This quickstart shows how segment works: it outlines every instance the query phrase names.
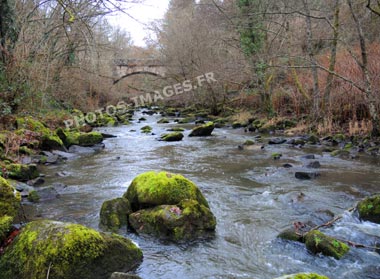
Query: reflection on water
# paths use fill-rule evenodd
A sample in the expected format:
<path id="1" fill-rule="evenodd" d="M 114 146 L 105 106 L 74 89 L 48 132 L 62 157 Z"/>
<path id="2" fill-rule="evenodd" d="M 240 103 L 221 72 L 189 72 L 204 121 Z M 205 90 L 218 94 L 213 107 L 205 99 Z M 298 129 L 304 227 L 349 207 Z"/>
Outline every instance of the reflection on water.
<path id="1" fill-rule="evenodd" d="M 380 181 L 379 161 L 371 157 L 364 157 L 354 161 L 347 161 L 331 157 L 317 149 L 302 150 L 285 145 L 277 146 L 268 146 L 263 150 L 238 150 L 236 146 L 251 137 L 238 130 L 219 129 L 214 131 L 214 136 L 209 138 L 190 138 L 186 136 L 182 142 L 167 143 L 156 141 L 157 137 L 173 124 L 156 124 L 157 116 L 150 116 L 147 122 L 121 127 L 102 129 L 119 137 L 106 140 L 106 149 L 94 155 L 88 155 L 61 165 L 45 167 L 47 184 L 59 181 L 68 185 L 61 194 L 60 199 L 38 205 L 44 218 L 81 223 L 98 229 L 100 205 L 106 200 L 121 196 L 126 190 L 130 182 L 136 175 L 149 170 L 164 170 L 182 174 L 196 183 L 202 189 L 218 221 L 215 238 L 181 246 L 123 232 L 139 244 L 144 253 L 144 262 L 136 272 L 143 278 L 246 278 L 269 279 L 285 274 L 301 272 L 317 272 L 333 278 L 380 278 L 379 262 L 380 255 L 374 252 L 353 248 L 346 257 L 339 262 L 332 258 L 310 255 L 302 244 L 287 242 L 276 239 L 276 235 L 295 221 L 307 221 L 318 217 L 318 210 L 329 210 L 339 215 L 365 195 L 376 192 Z M 328 234 L 373 246 L 379 239 L 380 226 L 361 222 L 347 212 L 334 228 L 327 229 Z M 321 177 L 315 180 L 303 181 L 294 178 L 294 172 L 303 168 L 306 162 L 301 156 L 313 152 L 321 165 Z M 140 134 L 139 129 L 145 125 L 151 125 L 156 136 Z M 274 161 L 271 156 L 275 151 L 284 154 L 280 160 Z M 63 170 L 70 173 L 68 177 L 58 177 L 54 174 Z M 291 163 L 295 167 L 287 170 L 281 166 L 285 163 Z"/>

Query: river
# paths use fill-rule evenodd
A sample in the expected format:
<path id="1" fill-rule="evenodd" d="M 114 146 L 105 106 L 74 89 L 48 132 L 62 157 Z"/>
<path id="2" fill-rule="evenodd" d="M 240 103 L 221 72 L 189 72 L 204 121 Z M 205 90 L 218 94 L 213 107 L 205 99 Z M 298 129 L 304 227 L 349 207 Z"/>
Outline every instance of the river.
<path id="1" fill-rule="evenodd" d="M 61 164 L 43 167 L 42 171 L 46 174 L 46 186 L 58 181 L 67 185 L 59 199 L 39 203 L 37 206 L 42 218 L 79 223 L 98 229 L 100 207 L 104 201 L 121 196 L 135 176 L 148 170 L 163 170 L 181 174 L 193 181 L 200 187 L 217 219 L 216 237 L 185 244 L 176 244 L 136 235 L 125 231 L 121 233 L 130 238 L 140 246 L 144 254 L 144 261 L 135 273 L 145 279 L 174 278 L 241 278 L 270 279 L 286 274 L 302 272 L 314 272 L 338 279 L 380 278 L 380 254 L 355 247 L 340 261 L 327 257 L 310 254 L 303 244 L 276 239 L 279 232 L 289 227 L 296 221 L 306 222 L 320 217 L 319 211 L 329 210 L 335 214 L 343 214 L 343 219 L 337 222 L 334 227 L 322 230 L 330 235 L 372 246 L 380 239 L 380 226 L 360 221 L 346 210 L 366 195 L 376 192 L 380 181 L 379 159 L 361 154 L 356 160 L 345 160 L 332 157 L 317 147 L 301 149 L 286 144 L 266 146 L 265 150 L 240 150 L 236 147 L 254 136 L 241 131 L 227 128 L 214 130 L 212 138 L 188 138 L 189 129 L 185 133 L 185 138 L 180 142 L 166 143 L 155 139 L 168 128 L 178 124 L 156 124 L 160 116 L 145 116 L 147 121 L 124 126 L 99 129 L 118 137 L 105 140 L 105 149 L 97 153 L 84 155 Z M 293 173 L 308 162 L 301 156 L 313 153 L 321 164 L 321 176 L 314 180 L 297 180 Z M 145 125 L 151 125 L 156 136 L 141 133 L 140 128 Z M 275 151 L 284 154 L 280 160 L 273 160 L 271 156 Z M 55 173 L 66 171 L 68 176 L 59 178 Z M 286 169 L 281 166 L 285 163 L 292 163 L 294 168 Z M 189 128 L 193 125 L 180 125 Z"/>

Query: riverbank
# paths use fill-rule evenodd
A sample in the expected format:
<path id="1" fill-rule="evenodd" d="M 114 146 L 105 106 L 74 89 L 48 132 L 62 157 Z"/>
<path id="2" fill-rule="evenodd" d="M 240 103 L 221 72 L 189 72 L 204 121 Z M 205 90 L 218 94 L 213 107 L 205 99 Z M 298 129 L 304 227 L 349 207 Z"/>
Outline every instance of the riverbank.
<path id="1" fill-rule="evenodd" d="M 324 273 L 323 265 L 330 264 L 328 257 L 315 267 L 315 257 L 306 253 L 295 244 L 275 241 L 278 233 L 297 220 L 304 221 L 321 208 L 330 210 L 335 214 L 342 214 L 342 208 L 349 208 L 358 200 L 374 192 L 378 174 L 374 168 L 367 168 L 378 158 L 364 152 L 345 159 L 331 156 L 321 138 L 314 142 L 303 136 L 288 138 L 282 131 L 271 134 L 259 134 L 255 132 L 245 132 L 245 127 L 233 129 L 231 124 L 213 131 L 213 136 L 208 138 L 196 138 L 188 137 L 196 122 L 182 123 L 184 117 L 165 115 L 169 123 L 158 123 L 162 118 L 161 110 L 143 108 L 135 113 L 130 126 L 96 128 L 102 133 L 118 136 L 104 140 L 105 148 L 91 154 L 83 154 L 62 164 L 40 165 L 36 167 L 46 174 L 44 188 L 56 183 L 66 185 L 56 190 L 61 197 L 36 203 L 41 218 L 80 223 L 98 229 L 98 214 L 102 203 L 106 200 L 121 196 L 129 182 L 138 174 L 148 170 L 164 169 L 171 172 L 184 174 L 202 188 L 218 221 L 216 238 L 199 244 L 195 247 L 190 244 L 178 247 L 174 244 L 166 244 L 125 232 L 120 233 L 138 242 L 145 255 L 145 260 L 137 272 L 143 278 L 149 278 L 153 271 L 155 278 L 168 278 L 175 273 L 183 274 L 184 278 L 196 278 L 196 274 L 189 275 L 189 270 L 180 268 L 176 255 L 207 277 L 225 270 L 230 273 L 234 271 L 244 279 L 244 272 L 256 278 L 273 278 L 282 274 L 302 271 L 317 272 L 328 275 L 336 274 L 337 268 Z M 360 223 L 354 216 L 345 215 L 344 224 L 340 223 L 328 233 L 334 235 L 340 230 L 359 226 L 367 231 L 368 225 Z M 339 264 L 339 270 L 348 269 L 352 259 L 366 259 L 369 267 L 376 258 L 355 250 Z M 184 127 L 184 136 L 180 142 L 165 142 L 157 140 L 166 130 Z M 276 266 L 275 261 L 297 252 L 299 257 L 287 259 L 288 269 L 281 265 L 271 272 L 268 263 Z M 294 176 L 296 172 L 317 172 L 321 175 L 312 180 L 301 180 Z M 216 260 L 215 268 L 201 266 L 211 260 L 208 255 Z M 256 263 L 241 258 L 241 253 L 260 260 Z M 308 162 L 320 162 L 320 168 L 307 168 Z M 146 125 L 151 127 L 150 133 L 143 133 L 139 130 Z M 333 149 L 344 149 L 342 144 L 331 142 Z M 304 139 L 304 144 L 294 144 L 297 139 Z M 210 120 L 197 118 L 197 124 Z M 296 264 L 297 260 L 307 267 L 302 268 Z M 273 154 L 282 154 L 279 158 L 274 158 Z M 353 238 L 361 237 L 358 231 Z M 241 268 L 236 268 L 236 262 L 240 263 Z M 314 159 L 310 158 L 305 155 L 314 155 Z M 286 169 L 285 164 L 293 166 Z M 273 253 L 278 254 L 277 260 Z"/>

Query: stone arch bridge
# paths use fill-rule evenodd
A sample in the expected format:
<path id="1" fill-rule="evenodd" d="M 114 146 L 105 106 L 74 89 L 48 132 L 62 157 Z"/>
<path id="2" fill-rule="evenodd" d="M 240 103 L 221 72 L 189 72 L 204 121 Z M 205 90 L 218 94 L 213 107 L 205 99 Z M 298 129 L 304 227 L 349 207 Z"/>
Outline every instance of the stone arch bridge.
<path id="1" fill-rule="evenodd" d="M 118 83 L 121 80 L 130 76 L 142 74 L 163 77 L 165 77 L 166 69 L 165 65 L 161 61 L 157 59 L 118 59 L 114 61 L 115 68 L 114 71 L 114 84 Z"/>

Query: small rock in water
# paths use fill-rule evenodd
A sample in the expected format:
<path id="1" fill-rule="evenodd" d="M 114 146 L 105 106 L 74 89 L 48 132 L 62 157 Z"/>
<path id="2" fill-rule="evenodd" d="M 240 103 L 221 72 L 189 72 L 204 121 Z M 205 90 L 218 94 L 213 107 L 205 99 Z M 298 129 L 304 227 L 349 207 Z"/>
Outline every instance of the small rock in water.
<path id="1" fill-rule="evenodd" d="M 69 176 L 70 173 L 66 171 L 59 171 L 61 172 L 57 172 L 56 175 L 56 176 L 61 177 L 65 177 Z"/>
<path id="2" fill-rule="evenodd" d="M 31 180 L 27 181 L 27 184 L 30 186 L 39 186 L 45 183 L 45 180 L 43 178 L 39 177 L 38 178 Z"/>
<path id="3" fill-rule="evenodd" d="M 316 172 L 296 172 L 295 175 L 296 178 L 302 180 L 309 180 L 317 178 L 319 175 L 320 177 L 320 173 Z"/>
<path id="4" fill-rule="evenodd" d="M 313 154 L 309 154 L 301 156 L 302 159 L 306 159 L 311 160 L 315 159 L 315 155 Z"/>
<path id="5" fill-rule="evenodd" d="M 285 143 L 287 140 L 283 138 L 272 138 L 274 139 L 270 139 L 268 143 L 272 145 L 277 145 Z"/>
<path id="6" fill-rule="evenodd" d="M 282 167 L 287 168 L 291 168 L 294 166 L 288 163 L 286 163 L 282 165 L 284 166 Z"/>
<path id="7" fill-rule="evenodd" d="M 320 162 L 318 161 L 314 161 L 309 163 L 305 166 L 308 168 L 320 168 L 321 166 Z"/>

